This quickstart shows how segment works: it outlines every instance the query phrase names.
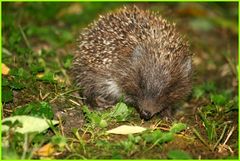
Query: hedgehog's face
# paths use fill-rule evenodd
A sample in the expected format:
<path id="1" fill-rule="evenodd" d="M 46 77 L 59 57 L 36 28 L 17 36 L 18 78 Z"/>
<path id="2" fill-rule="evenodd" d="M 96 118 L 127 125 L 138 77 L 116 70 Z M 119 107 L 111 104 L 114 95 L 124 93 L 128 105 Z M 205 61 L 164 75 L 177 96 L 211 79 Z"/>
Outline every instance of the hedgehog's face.
<path id="1" fill-rule="evenodd" d="M 191 84 L 190 79 L 188 80 L 182 81 L 180 80 L 168 86 L 168 84 L 162 84 L 162 86 L 158 86 L 152 85 L 153 89 L 155 86 L 156 90 L 152 89 L 151 90 L 142 88 L 138 98 L 137 105 L 140 116 L 142 119 L 147 120 L 151 119 L 155 114 L 159 113 L 161 114 L 172 110 L 174 103 L 182 99 L 190 92 L 191 88 Z M 156 91 L 159 90 L 159 92 Z"/>
<path id="2" fill-rule="evenodd" d="M 147 64 L 138 67 L 142 70 L 139 70 L 138 75 L 139 79 L 138 80 L 138 85 L 139 89 L 138 96 L 138 100 L 137 102 L 141 118 L 145 120 L 149 120 L 154 114 L 163 112 L 164 111 L 171 111 L 171 107 L 175 102 L 180 100 L 184 98 L 190 92 L 191 88 L 191 58 L 186 58 L 179 62 L 174 65 L 164 64 L 158 63 L 160 64 L 154 64 L 154 62 L 151 62 L 151 66 L 149 63 L 149 68 Z M 148 60 L 145 60 L 145 63 L 148 63 Z"/>
<path id="3" fill-rule="evenodd" d="M 137 108 L 139 112 L 142 119 L 148 120 L 157 113 L 165 111 L 167 112 L 175 102 L 182 99 L 190 92 L 191 88 L 191 82 L 192 64 L 191 56 L 180 54 L 177 56 L 170 56 L 166 54 L 162 53 L 156 53 L 137 47 L 134 51 L 132 55 L 132 59 L 125 64 L 124 65 L 124 60 L 118 69 L 123 69 L 118 71 L 121 75 L 121 86 L 125 94 L 128 101 L 127 102 L 133 103 Z"/>
<path id="4" fill-rule="evenodd" d="M 156 79 L 154 82 L 151 80 L 146 79 L 148 80 L 141 79 L 139 83 L 139 89 L 140 89 L 137 95 L 138 95 L 137 100 L 137 106 L 141 119 L 148 120 L 151 118 L 157 113 L 158 113 L 165 109 L 163 108 L 168 108 L 168 105 L 172 103 L 170 103 L 171 98 L 165 93 L 164 92 L 167 88 L 165 83 L 163 82 L 157 82 L 160 80 Z"/>

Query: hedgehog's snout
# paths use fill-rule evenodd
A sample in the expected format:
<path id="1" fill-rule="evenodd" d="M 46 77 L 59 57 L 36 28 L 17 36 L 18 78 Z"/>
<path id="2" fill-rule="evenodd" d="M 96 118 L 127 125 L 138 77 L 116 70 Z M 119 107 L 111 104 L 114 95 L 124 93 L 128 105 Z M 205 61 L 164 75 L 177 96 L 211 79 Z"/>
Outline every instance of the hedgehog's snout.
<path id="1" fill-rule="evenodd" d="M 145 120 L 146 121 L 150 120 L 152 117 L 152 116 L 151 112 L 146 110 L 142 110 L 140 113 L 140 118 Z"/>
<path id="2" fill-rule="evenodd" d="M 159 112 L 160 109 L 158 105 L 157 107 L 157 104 L 151 99 L 147 99 L 149 100 L 143 100 L 139 101 L 139 110 L 140 118 L 145 120 L 146 121 L 150 120 L 155 114 Z"/>

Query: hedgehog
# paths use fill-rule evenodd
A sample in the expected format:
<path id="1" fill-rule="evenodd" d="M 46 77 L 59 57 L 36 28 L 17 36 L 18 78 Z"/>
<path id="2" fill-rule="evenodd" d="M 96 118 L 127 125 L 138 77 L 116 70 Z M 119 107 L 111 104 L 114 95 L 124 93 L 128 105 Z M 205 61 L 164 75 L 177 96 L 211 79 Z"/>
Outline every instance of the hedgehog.
<path id="1" fill-rule="evenodd" d="M 72 71 L 73 79 L 77 85 L 83 89 L 81 94 L 86 98 L 86 102 L 90 107 L 101 108 L 111 107 L 121 100 L 137 109 L 141 119 L 148 120 L 158 113 L 171 117 L 171 112 L 174 108 L 175 103 L 182 100 L 191 92 L 192 58 L 192 54 L 189 49 L 189 43 L 176 30 L 176 25 L 162 18 L 159 13 L 140 9 L 137 7 L 125 7 L 106 14 L 101 16 L 81 32 L 76 45 L 75 57 L 73 61 Z"/>

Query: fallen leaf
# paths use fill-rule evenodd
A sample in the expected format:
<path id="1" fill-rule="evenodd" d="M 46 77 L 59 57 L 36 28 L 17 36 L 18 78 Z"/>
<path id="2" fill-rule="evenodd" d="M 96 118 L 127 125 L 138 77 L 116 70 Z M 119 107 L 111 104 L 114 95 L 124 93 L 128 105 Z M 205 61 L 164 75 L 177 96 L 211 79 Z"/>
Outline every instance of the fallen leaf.
<path id="1" fill-rule="evenodd" d="M 35 153 L 35 155 L 41 156 L 42 157 L 46 157 L 50 156 L 55 152 L 54 145 L 50 143 L 47 144 L 38 149 Z"/>
<path id="2" fill-rule="evenodd" d="M 40 73 L 35 76 L 38 78 L 42 78 L 44 75 L 44 73 Z"/>
<path id="3" fill-rule="evenodd" d="M 18 120 L 22 125 L 22 127 L 18 127 L 14 129 L 15 131 L 23 134 L 27 133 L 36 132 L 41 132 L 49 128 L 50 126 L 49 127 L 50 120 L 36 117 L 23 115 L 16 115 L 18 116 L 14 116 L 6 118 L 2 120 L 2 124 L 5 122 L 10 121 L 13 123 Z M 2 125 L 2 132 L 3 131 L 7 131 L 9 128 L 10 127 L 6 125 Z M 58 121 L 54 120 L 52 120 L 52 123 L 53 125 L 58 124 Z"/>
<path id="4" fill-rule="evenodd" d="M 107 131 L 107 133 L 117 134 L 121 134 L 125 135 L 129 134 L 140 133 L 146 130 L 147 129 L 139 126 L 135 126 L 123 125 L 118 127 Z"/>
<path id="5" fill-rule="evenodd" d="M 74 3 L 69 6 L 70 7 L 65 8 L 58 13 L 57 16 L 58 17 L 60 18 L 64 16 L 64 15 L 79 14 L 82 12 L 82 5 L 78 3 Z"/>
<path id="6" fill-rule="evenodd" d="M 4 75 L 8 75 L 10 70 L 8 66 L 3 63 L 2 64 L 2 74 Z"/>

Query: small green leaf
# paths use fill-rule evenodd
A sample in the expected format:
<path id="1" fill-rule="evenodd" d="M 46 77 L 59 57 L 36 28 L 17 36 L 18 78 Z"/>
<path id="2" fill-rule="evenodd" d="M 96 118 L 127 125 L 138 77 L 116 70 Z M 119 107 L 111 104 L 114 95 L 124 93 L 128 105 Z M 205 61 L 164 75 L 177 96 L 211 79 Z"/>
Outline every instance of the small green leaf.
<path id="1" fill-rule="evenodd" d="M 30 78 L 31 76 L 29 72 L 22 68 L 16 69 L 14 68 L 10 70 L 10 75 L 15 76 L 21 79 L 26 80 Z"/>
<path id="2" fill-rule="evenodd" d="M 163 143 L 171 141 L 174 139 L 173 133 L 169 132 L 165 133 L 164 132 L 161 138 L 159 138 L 158 143 L 162 144 Z"/>
<path id="3" fill-rule="evenodd" d="M 95 145 L 98 147 L 105 147 L 109 148 L 110 147 L 110 143 L 108 141 L 104 140 L 97 140 Z"/>
<path id="4" fill-rule="evenodd" d="M 85 116 L 87 121 L 88 121 L 94 126 L 98 126 L 102 128 L 106 127 L 108 125 L 106 121 L 106 119 L 105 121 L 102 117 L 102 115 L 98 114 L 97 111 L 91 112 L 88 108 L 87 106 L 83 106 L 83 108 L 84 116 Z"/>
<path id="5" fill-rule="evenodd" d="M 44 141 L 42 140 L 49 140 L 49 138 L 48 136 L 47 138 L 45 133 L 37 133 L 39 134 L 35 134 L 34 139 L 33 137 L 32 143 L 37 144 L 35 145 L 40 144 Z"/>
<path id="6" fill-rule="evenodd" d="M 211 96 L 211 100 L 214 104 L 222 106 L 220 105 L 223 105 L 227 103 L 227 99 L 224 95 L 218 94 L 212 94 Z"/>
<path id="7" fill-rule="evenodd" d="M 12 101 L 13 99 L 13 91 L 9 88 L 3 88 L 2 91 L 2 102 L 7 103 Z"/>
<path id="8" fill-rule="evenodd" d="M 162 132 L 159 130 L 155 130 L 154 132 L 148 133 L 143 135 L 144 140 L 148 143 L 157 144 L 155 143 L 161 144 L 167 142 L 172 141 L 174 137 L 174 134 L 171 132 Z"/>
<path id="9" fill-rule="evenodd" d="M 29 76 L 29 74 L 25 69 L 21 68 L 18 70 L 18 76 L 22 78 L 28 78 Z"/>
<path id="10" fill-rule="evenodd" d="M 174 133 L 178 133 L 186 129 L 187 127 L 187 125 L 183 123 L 174 123 L 172 127 L 170 128 L 170 132 Z"/>
<path id="11" fill-rule="evenodd" d="M 73 56 L 71 55 L 69 55 L 65 57 L 64 60 L 64 68 L 69 69 L 71 66 L 73 60 Z"/>
<path id="12" fill-rule="evenodd" d="M 20 32 L 13 32 L 10 34 L 9 41 L 10 46 L 16 46 L 14 45 L 19 43 L 21 39 L 21 35 Z"/>
<path id="13" fill-rule="evenodd" d="M 145 133 L 143 136 L 144 140 L 148 143 L 153 143 L 157 141 L 158 139 L 162 137 L 163 134 L 164 133 L 159 130 L 156 130 L 150 133 Z"/>
<path id="14" fill-rule="evenodd" d="M 13 113 L 13 115 L 28 115 L 33 116 L 44 117 L 48 119 L 52 119 L 54 115 L 52 108 L 49 103 L 42 101 L 44 102 L 33 102 L 26 105 L 22 107 L 16 109 Z"/>
<path id="15" fill-rule="evenodd" d="M 135 144 L 140 142 L 142 139 L 140 136 L 135 136 L 135 137 L 131 134 L 129 134 L 129 138 L 128 136 L 129 140 L 130 140 L 135 143 Z"/>
<path id="16" fill-rule="evenodd" d="M 32 64 L 31 63 L 30 68 L 32 74 L 36 74 L 40 72 L 43 72 L 44 71 L 44 67 L 39 64 Z"/>
<path id="17" fill-rule="evenodd" d="M 198 99 L 202 97 L 206 94 L 208 93 L 215 92 L 216 90 L 216 86 L 214 82 L 207 82 L 202 85 L 195 86 L 193 89 L 193 96 Z"/>
<path id="18" fill-rule="evenodd" d="M 102 119 L 99 124 L 100 127 L 103 128 L 108 126 L 107 122 L 105 122 L 107 121 Z"/>
<path id="19" fill-rule="evenodd" d="M 65 147 L 66 144 L 67 146 L 67 140 L 64 136 L 58 135 L 56 135 L 51 138 L 51 142 L 55 145 L 57 145 L 61 148 Z"/>
<path id="20" fill-rule="evenodd" d="M 210 81 L 205 83 L 204 83 L 203 87 L 205 91 L 210 93 L 211 92 L 215 92 L 217 88 L 216 87 L 215 83 Z"/>
<path id="21" fill-rule="evenodd" d="M 19 90 L 24 88 L 25 86 L 25 85 L 17 81 L 13 81 L 11 82 L 10 83 L 10 87 L 15 90 Z"/>
<path id="22" fill-rule="evenodd" d="M 10 85 L 9 84 L 9 82 L 7 78 L 2 77 L 2 87 Z"/>
<path id="23" fill-rule="evenodd" d="M 87 115 L 90 115 L 91 111 L 89 109 L 85 104 L 82 108 L 83 112 Z"/>
<path id="24" fill-rule="evenodd" d="M 39 80 L 50 83 L 55 83 L 56 81 L 54 79 L 54 74 L 51 72 L 46 72 L 43 76 L 43 77 L 37 79 Z"/>
<path id="25" fill-rule="evenodd" d="M 193 90 L 193 96 L 198 99 L 202 97 L 205 93 L 204 89 L 203 89 L 200 87 L 194 87 Z"/>
<path id="26" fill-rule="evenodd" d="M 117 119 L 117 121 L 123 121 L 127 120 L 127 119 L 130 115 L 132 111 L 128 109 L 127 105 L 125 103 L 121 102 L 119 103 L 117 103 L 113 109 L 114 110 L 110 113 L 110 117 Z"/>
<path id="27" fill-rule="evenodd" d="M 192 159 L 192 158 L 187 152 L 180 150 L 172 150 L 168 152 L 167 157 L 170 159 Z"/>

